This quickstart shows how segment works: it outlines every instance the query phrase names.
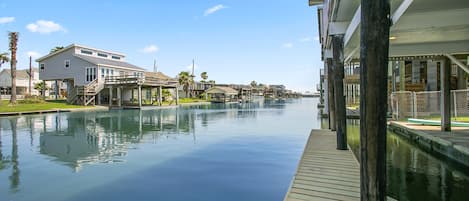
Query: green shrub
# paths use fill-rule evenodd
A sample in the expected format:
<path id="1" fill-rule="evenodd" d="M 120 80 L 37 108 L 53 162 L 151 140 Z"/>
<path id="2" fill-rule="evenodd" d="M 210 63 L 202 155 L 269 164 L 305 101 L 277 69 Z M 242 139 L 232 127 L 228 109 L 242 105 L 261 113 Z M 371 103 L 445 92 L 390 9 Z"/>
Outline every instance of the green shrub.
<path id="1" fill-rule="evenodd" d="M 31 96 L 27 95 L 24 100 L 18 100 L 18 103 L 21 104 L 34 104 L 43 103 L 45 102 L 43 98 L 38 96 Z"/>

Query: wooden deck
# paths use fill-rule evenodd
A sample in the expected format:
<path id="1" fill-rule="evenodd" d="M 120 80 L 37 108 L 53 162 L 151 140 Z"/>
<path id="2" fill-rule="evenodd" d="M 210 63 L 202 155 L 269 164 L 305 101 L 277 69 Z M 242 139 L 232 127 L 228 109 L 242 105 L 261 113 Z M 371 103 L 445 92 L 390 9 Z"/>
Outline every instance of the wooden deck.
<path id="1" fill-rule="evenodd" d="M 359 164 L 350 150 L 342 151 L 336 149 L 336 137 L 335 133 L 328 130 L 312 130 L 296 173 L 294 177 L 290 188 L 285 198 L 285 201 L 313 201 L 317 200 L 321 201 L 332 200 L 360 200 L 360 175 Z"/>

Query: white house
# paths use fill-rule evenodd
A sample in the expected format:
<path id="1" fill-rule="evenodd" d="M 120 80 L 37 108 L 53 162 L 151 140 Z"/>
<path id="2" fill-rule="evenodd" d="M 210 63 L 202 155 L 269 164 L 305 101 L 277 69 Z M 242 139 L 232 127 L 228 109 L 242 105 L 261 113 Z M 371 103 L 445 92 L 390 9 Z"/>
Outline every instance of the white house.
<path id="1" fill-rule="evenodd" d="M 116 103 L 119 107 L 124 101 L 130 104 L 137 102 L 140 107 L 142 104 L 142 88 L 151 91 L 153 87 L 159 87 L 160 91 L 164 88 L 175 88 L 177 83 L 172 80 L 162 80 L 145 73 L 145 69 L 126 62 L 124 54 L 75 44 L 72 44 L 58 51 L 49 54 L 36 60 L 39 64 L 39 78 L 46 81 L 59 80 L 64 81 L 67 85 L 67 99 L 69 103 L 86 105 L 108 103 L 110 107 Z M 137 98 L 134 97 L 134 90 L 137 89 Z M 150 102 L 153 101 L 150 94 Z"/>
<path id="2" fill-rule="evenodd" d="M 31 95 L 40 95 L 39 91 L 34 89 L 34 85 L 39 82 L 41 82 L 39 79 L 39 75 L 37 67 L 32 69 L 31 78 L 31 86 L 29 82 L 30 78 L 30 74 L 29 69 L 19 70 L 16 71 L 16 77 L 17 93 L 20 97 L 28 94 L 28 93 L 31 88 Z M 0 72 L 0 94 L 3 95 L 10 95 L 11 93 L 11 70 L 6 68 Z"/>

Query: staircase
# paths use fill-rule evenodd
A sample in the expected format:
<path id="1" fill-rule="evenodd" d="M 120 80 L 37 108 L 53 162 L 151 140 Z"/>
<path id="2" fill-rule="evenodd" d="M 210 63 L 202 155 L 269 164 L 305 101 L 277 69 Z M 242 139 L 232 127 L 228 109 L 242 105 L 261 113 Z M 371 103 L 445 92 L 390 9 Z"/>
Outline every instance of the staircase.
<path id="1" fill-rule="evenodd" d="M 72 90 L 70 90 L 68 98 L 68 102 L 71 104 L 82 105 L 86 106 L 92 104 L 90 105 L 95 105 L 95 102 L 96 96 L 104 87 L 104 83 L 101 83 L 96 79 L 86 85 L 82 86 L 74 86 Z"/>

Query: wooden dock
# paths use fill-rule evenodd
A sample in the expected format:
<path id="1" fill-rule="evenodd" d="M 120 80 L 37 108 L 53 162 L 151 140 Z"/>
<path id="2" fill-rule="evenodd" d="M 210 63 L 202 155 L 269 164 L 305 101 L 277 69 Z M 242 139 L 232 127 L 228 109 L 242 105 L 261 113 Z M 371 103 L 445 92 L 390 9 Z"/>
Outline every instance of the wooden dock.
<path id="1" fill-rule="evenodd" d="M 336 149 L 336 137 L 335 133 L 328 130 L 312 130 L 303 154 L 289 190 L 284 200 L 287 201 L 309 201 L 343 200 L 360 200 L 360 175 L 359 164 L 350 150 L 341 151 Z"/>

